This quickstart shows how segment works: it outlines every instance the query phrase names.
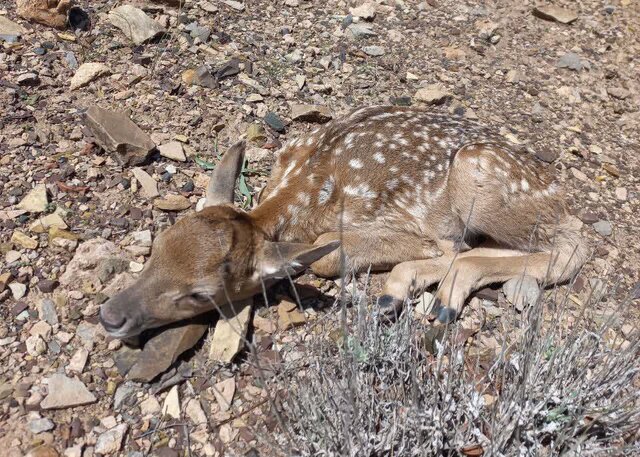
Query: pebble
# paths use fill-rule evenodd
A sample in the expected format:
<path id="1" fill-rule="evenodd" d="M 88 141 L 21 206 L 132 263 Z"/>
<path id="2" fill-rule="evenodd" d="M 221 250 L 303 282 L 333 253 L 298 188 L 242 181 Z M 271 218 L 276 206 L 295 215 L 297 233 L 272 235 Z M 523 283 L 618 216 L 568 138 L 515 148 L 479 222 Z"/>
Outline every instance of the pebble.
<path id="1" fill-rule="evenodd" d="M 148 398 L 140 403 L 141 413 L 144 416 L 150 415 L 153 416 L 157 414 L 161 411 L 161 406 L 155 396 L 151 395 Z"/>
<path id="2" fill-rule="evenodd" d="M 580 56 L 572 52 L 564 54 L 556 63 L 557 68 L 567 68 L 575 71 L 579 71 L 585 68 L 589 69 L 590 65 L 587 60 L 582 60 Z"/>
<path id="3" fill-rule="evenodd" d="M 21 259 L 21 254 L 19 251 L 13 250 L 9 250 L 5 255 L 5 261 L 7 264 L 11 264 Z"/>
<path id="4" fill-rule="evenodd" d="M 26 349 L 28 354 L 34 357 L 44 354 L 46 351 L 46 344 L 44 340 L 38 335 L 32 335 L 25 340 Z"/>
<path id="5" fill-rule="evenodd" d="M 62 374 L 55 374 L 48 378 L 48 395 L 40 404 L 41 408 L 46 409 L 57 409 L 70 407 L 84 405 L 96 402 L 96 398 L 78 378 L 70 378 Z"/>
<path id="6" fill-rule="evenodd" d="M 165 29 L 157 22 L 152 19 L 141 9 L 128 5 L 123 5 L 111 10 L 108 15 L 109 20 L 114 26 L 118 28 L 131 40 L 137 45 L 140 45 L 155 38 L 159 35 L 165 32 Z"/>
<path id="7" fill-rule="evenodd" d="M 142 195 L 147 198 L 154 198 L 159 196 L 158 185 L 156 181 L 146 172 L 142 168 L 136 167 L 132 169 L 133 175 L 142 187 Z"/>
<path id="8" fill-rule="evenodd" d="M 191 202 L 185 197 L 181 195 L 175 194 L 168 194 L 161 198 L 155 199 L 153 202 L 154 207 L 164 211 L 179 211 L 187 209 L 191 206 Z"/>
<path id="9" fill-rule="evenodd" d="M 291 104 L 291 117 L 293 120 L 306 122 L 323 123 L 328 122 L 333 117 L 329 108 L 325 106 L 319 105 L 295 104 Z"/>
<path id="10" fill-rule="evenodd" d="M 385 54 L 385 49 L 380 46 L 373 45 L 371 46 L 367 46 L 363 47 L 363 52 L 368 55 L 378 57 L 376 56 L 381 56 Z"/>
<path id="11" fill-rule="evenodd" d="M 612 226 L 610 222 L 605 220 L 601 220 L 592 224 L 593 227 L 596 231 L 598 233 L 602 236 L 610 236 L 612 233 Z"/>
<path id="12" fill-rule="evenodd" d="M 352 23 L 346 27 L 345 32 L 347 36 L 352 39 L 357 39 L 377 36 L 377 33 L 373 29 L 371 25 L 362 23 Z"/>
<path id="13" fill-rule="evenodd" d="M 27 286 L 24 284 L 17 282 L 13 282 L 8 284 L 8 286 L 11 291 L 12 295 L 15 300 L 18 300 L 22 298 L 26 295 L 27 290 Z"/>
<path id="14" fill-rule="evenodd" d="M 617 187 L 615 190 L 615 194 L 617 199 L 622 201 L 626 201 L 628 198 L 628 192 L 626 188 L 624 187 Z"/>
<path id="15" fill-rule="evenodd" d="M 89 354 L 89 352 L 86 348 L 80 347 L 74 354 L 71 358 L 66 368 L 68 372 L 82 373 L 87 362 Z"/>
<path id="16" fill-rule="evenodd" d="M 450 98 L 451 98 L 451 94 L 447 91 L 439 84 L 432 84 L 420 89 L 415 93 L 414 98 L 416 101 L 423 102 L 430 105 L 439 105 L 443 103 Z"/>
<path id="17" fill-rule="evenodd" d="M 171 142 L 158 146 L 158 148 L 160 155 L 169 159 L 182 162 L 186 162 L 186 157 L 181 143 L 177 141 L 171 141 Z"/>
<path id="18" fill-rule="evenodd" d="M 99 62 L 89 62 L 81 65 L 76 71 L 70 82 L 70 89 L 73 90 L 83 87 L 102 76 L 107 74 L 111 71 L 108 66 Z"/>
<path id="19" fill-rule="evenodd" d="M 234 0 L 220 0 L 220 2 L 228 6 L 237 11 L 243 11 L 245 8 L 244 4 L 238 1 Z"/>
<path id="20" fill-rule="evenodd" d="M 191 398 L 187 403 L 185 409 L 186 416 L 189 418 L 194 425 L 208 424 L 207 417 L 203 410 L 199 400 L 195 398 Z"/>
<path id="21" fill-rule="evenodd" d="M 228 378 L 215 384 L 212 389 L 217 402 L 220 409 L 220 411 L 226 411 L 230 409 L 236 389 L 236 384 L 234 378 Z"/>
<path id="22" fill-rule="evenodd" d="M 285 125 L 278 115 L 272 112 L 268 112 L 263 119 L 266 124 L 271 128 L 277 132 L 281 133 L 285 131 Z"/>
<path id="23" fill-rule="evenodd" d="M 95 447 L 95 453 L 100 454 L 112 454 L 116 453 L 120 450 L 125 435 L 128 429 L 128 424 L 123 423 L 105 432 L 98 436 Z"/>
<path id="24" fill-rule="evenodd" d="M 12 43 L 17 42 L 21 36 L 25 33 L 25 29 L 21 25 L 10 20 L 4 15 L 0 15 L 0 40 L 4 40 L 5 42 Z"/>
<path id="25" fill-rule="evenodd" d="M 43 279 L 38 282 L 38 287 L 41 292 L 46 293 L 51 293 L 58 287 L 59 283 L 58 281 L 54 280 Z"/>
<path id="26" fill-rule="evenodd" d="M 355 17 L 358 17 L 366 21 L 373 21 L 376 15 L 376 7 L 375 3 L 371 2 L 366 2 L 359 6 L 350 9 L 350 14 Z"/>
<path id="27" fill-rule="evenodd" d="M 533 14 L 538 17 L 542 19 L 559 22 L 565 24 L 569 24 L 575 21 L 578 17 L 577 13 L 571 10 L 557 6 L 553 5 L 544 5 L 533 8 Z"/>
<path id="28" fill-rule="evenodd" d="M 18 209 L 19 208 L 32 213 L 37 213 L 46 211 L 48 204 L 48 200 L 46 186 L 43 184 L 38 184 L 24 197 L 18 205 Z"/>
<path id="29" fill-rule="evenodd" d="M 175 419 L 180 419 L 180 404 L 178 386 L 173 386 L 167 395 L 163 404 L 162 410 L 162 414 L 167 415 Z"/>
<path id="30" fill-rule="evenodd" d="M 34 420 L 29 423 L 29 428 L 32 433 L 37 434 L 52 430 L 55 426 L 54 422 L 47 418 L 40 418 Z"/>

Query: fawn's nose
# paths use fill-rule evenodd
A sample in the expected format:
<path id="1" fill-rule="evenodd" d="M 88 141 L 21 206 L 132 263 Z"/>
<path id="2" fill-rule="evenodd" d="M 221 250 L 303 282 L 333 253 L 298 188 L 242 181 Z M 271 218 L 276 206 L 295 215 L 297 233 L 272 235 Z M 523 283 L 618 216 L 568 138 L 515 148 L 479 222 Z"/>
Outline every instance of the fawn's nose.
<path id="1" fill-rule="evenodd" d="M 102 306 L 99 315 L 99 319 L 104 328 L 110 333 L 115 333 L 124 327 L 127 321 L 127 317 L 121 314 L 117 314 L 112 312 L 108 306 Z"/>

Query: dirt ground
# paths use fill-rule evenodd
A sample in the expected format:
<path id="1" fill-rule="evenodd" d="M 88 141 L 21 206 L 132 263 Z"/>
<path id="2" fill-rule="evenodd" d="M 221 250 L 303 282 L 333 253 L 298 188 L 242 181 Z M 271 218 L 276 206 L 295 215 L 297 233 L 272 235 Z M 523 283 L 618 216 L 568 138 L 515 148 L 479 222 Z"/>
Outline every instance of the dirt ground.
<path id="1" fill-rule="evenodd" d="M 18 41 L 0 40 L 0 361 L 0 442 L 8 455 L 69 456 L 115 455 L 202 456 L 243 455 L 256 445 L 256 429 L 268 433 L 278 423 L 268 412 L 268 395 L 247 356 L 225 366 L 207 361 L 207 341 L 190 354 L 169 377 L 151 384 L 128 382 L 122 368 L 122 342 L 109 339 L 97 322 L 98 305 L 138 271 L 148 258 L 149 244 L 138 240 L 149 229 L 152 236 L 185 213 L 194 211 L 207 183 L 207 164 L 242 134 L 250 135 L 248 189 L 254 196 L 265 182 L 278 145 L 318 125 L 292 119 L 292 103 L 327 106 L 335 118 L 356 107 L 375 104 L 411 104 L 479 120 L 535 156 L 541 167 L 551 167 L 566 187 L 571 209 L 583 222 L 582 235 L 592 243 L 594 254 L 571 291 L 576 314 L 592 290 L 607 286 L 612 292 L 589 311 L 595 321 L 619 312 L 613 337 L 627 338 L 639 319 L 640 210 L 640 2 L 631 0 L 554 2 L 577 11 L 577 19 L 567 24 L 534 16 L 534 1 L 376 0 L 375 16 L 367 20 L 348 13 L 363 2 L 304 0 L 187 1 L 181 8 L 157 2 L 134 2 L 167 31 L 165 35 L 138 46 L 110 22 L 108 13 L 122 2 L 98 0 L 78 3 L 92 21 L 89 30 L 59 30 L 18 17 L 14 1 L 0 1 L 0 14 L 26 29 Z M 160 146 L 177 140 L 187 159 L 183 162 L 156 155 L 143 168 L 156 182 L 160 196 L 181 195 L 188 210 L 166 211 L 140 187 L 129 166 L 120 165 L 115 156 L 97 146 L 82 114 L 91 106 L 123 111 Z M 505 297 L 496 291 L 485 291 L 484 300 L 469 307 L 463 320 L 479 332 L 470 350 L 491 350 L 517 319 L 501 319 Z M 61 280 L 71 258 L 84 255 L 79 246 L 98 237 L 115 245 L 126 262 L 124 268 Z M 305 331 L 305 326 L 290 331 L 254 328 L 250 335 L 264 360 L 280 360 L 279 348 Z M 83 406 L 43 407 L 55 372 L 78 382 L 70 387 L 76 400 L 88 394 Z M 48 195 L 41 211 L 20 211 L 18 206 L 30 191 L 44 183 Z M 104 63 L 101 73 L 81 87 L 70 89 L 79 65 L 92 62 Z M 173 418 L 161 413 L 174 384 L 183 410 Z M 306 275 L 302 281 L 335 296 L 338 285 Z M 67 226 L 38 227 L 37 220 L 52 213 Z M 415 95 L 422 88 L 437 89 L 438 96 L 428 100 Z M 192 70 L 206 66 L 210 77 L 199 82 Z M 232 385 L 230 408 L 218 393 Z M 259 309 L 260 316 L 277 316 L 276 307 Z M 238 196 L 238 203 L 250 207 L 247 192 Z M 481 325 L 489 310 L 493 325 Z"/>

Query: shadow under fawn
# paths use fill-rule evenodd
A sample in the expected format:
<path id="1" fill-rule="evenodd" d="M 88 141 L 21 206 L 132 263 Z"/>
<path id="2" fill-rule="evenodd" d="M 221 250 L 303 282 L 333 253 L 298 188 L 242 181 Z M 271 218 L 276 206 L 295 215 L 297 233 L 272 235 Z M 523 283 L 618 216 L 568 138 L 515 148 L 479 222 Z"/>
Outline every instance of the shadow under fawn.
<path id="1" fill-rule="evenodd" d="M 376 106 L 355 110 L 344 118 L 330 122 L 283 146 L 257 207 L 248 213 L 233 206 L 234 187 L 244 160 L 245 142 L 236 143 L 224 155 L 210 181 L 204 210 L 186 216 L 156 237 L 150 259 L 137 281 L 102 305 L 99 318 L 109 333 L 116 337 L 132 337 L 146 329 L 185 319 L 258 293 L 264 286 L 310 267 L 315 274 L 326 277 L 340 276 L 344 266 L 350 272 L 392 270 L 376 305 L 382 313 L 396 314 L 408 297 L 438 282 L 436 313 L 439 322 L 449 323 L 459 315 L 469 294 L 483 286 L 526 274 L 547 285 L 565 281 L 577 272 L 588 256 L 574 218 L 569 215 L 558 186 L 545 172 L 484 127 L 466 119 L 404 107 Z M 339 246 L 343 250 L 347 265 L 342 265 Z"/>

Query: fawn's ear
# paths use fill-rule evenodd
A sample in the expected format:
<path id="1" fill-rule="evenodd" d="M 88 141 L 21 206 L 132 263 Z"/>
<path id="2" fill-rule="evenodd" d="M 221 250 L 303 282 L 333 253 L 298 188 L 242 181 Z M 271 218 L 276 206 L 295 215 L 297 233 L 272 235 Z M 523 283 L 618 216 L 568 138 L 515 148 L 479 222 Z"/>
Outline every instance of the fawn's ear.
<path id="1" fill-rule="evenodd" d="M 213 172 L 209 182 L 207 190 L 205 207 L 208 206 L 220 205 L 233 203 L 234 191 L 236 181 L 242 169 L 246 144 L 244 140 L 236 143 L 228 149 Z"/>
<path id="2" fill-rule="evenodd" d="M 339 247 L 340 242 L 336 240 L 325 244 L 319 245 L 300 243 L 278 242 L 273 242 L 265 241 L 258 267 L 259 272 L 262 278 L 267 279 L 279 279 L 296 274 L 302 271 L 313 263 L 330 253 Z"/>

